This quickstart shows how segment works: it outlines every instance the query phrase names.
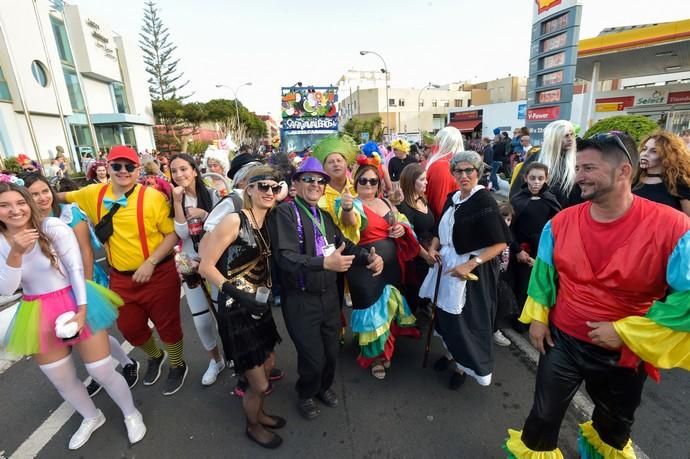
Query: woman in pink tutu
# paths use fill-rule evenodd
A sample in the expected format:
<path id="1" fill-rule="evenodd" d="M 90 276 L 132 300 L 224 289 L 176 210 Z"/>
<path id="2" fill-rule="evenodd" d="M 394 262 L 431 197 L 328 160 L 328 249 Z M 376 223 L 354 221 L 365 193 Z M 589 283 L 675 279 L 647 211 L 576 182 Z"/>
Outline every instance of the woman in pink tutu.
<path id="1" fill-rule="evenodd" d="M 77 375 L 70 353 L 72 345 L 77 348 L 89 374 L 102 385 L 123 412 L 130 443 L 136 443 L 144 437 L 146 430 L 141 413 L 134 406 L 130 390 L 123 376 L 115 371 L 111 362 L 107 329 L 117 317 L 116 304 L 121 301 L 112 291 L 87 305 L 84 272 L 79 246 L 72 230 L 58 218 L 43 218 L 20 179 L 0 174 L 0 295 L 13 294 L 21 285 L 24 297 L 7 331 L 6 350 L 17 355 L 32 355 L 42 371 L 66 401 L 84 418 L 77 432 L 71 437 L 68 447 L 72 450 L 80 448 L 105 421 L 103 413 L 97 409 Z"/>

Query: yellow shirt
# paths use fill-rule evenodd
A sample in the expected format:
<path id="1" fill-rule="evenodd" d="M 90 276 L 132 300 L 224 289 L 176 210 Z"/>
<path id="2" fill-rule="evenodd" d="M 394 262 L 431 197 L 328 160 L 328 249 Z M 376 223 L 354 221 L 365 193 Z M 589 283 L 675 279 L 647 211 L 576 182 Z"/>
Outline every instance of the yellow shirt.
<path id="1" fill-rule="evenodd" d="M 359 242 L 359 228 L 361 224 L 361 217 L 358 212 L 355 213 L 357 222 L 355 226 L 349 227 L 342 224 L 338 214 L 336 214 L 336 199 L 341 198 L 341 193 L 328 184 L 325 189 L 324 195 L 320 199 L 318 204 L 320 208 L 330 214 L 336 224 L 341 230 L 344 236 L 356 244 Z M 356 197 L 356 190 L 353 184 L 349 178 L 347 178 L 345 187 L 353 197 Z"/>
<path id="2" fill-rule="evenodd" d="M 119 271 L 136 271 L 145 261 L 144 255 L 140 240 L 137 218 L 137 204 L 139 193 L 143 192 L 144 188 L 138 184 L 127 200 L 127 206 L 122 207 L 114 214 L 113 221 L 114 231 L 107 244 L 107 254 L 109 265 Z M 146 189 L 143 204 L 144 225 L 149 254 L 152 254 L 167 234 L 174 232 L 174 225 L 173 220 L 170 216 L 170 208 L 164 195 L 156 190 L 152 189 Z M 103 186 L 109 187 L 103 198 L 115 199 L 112 190 L 112 185 L 93 184 L 79 190 L 66 193 L 67 202 L 76 203 L 87 215 L 94 224 L 98 222 L 97 206 L 99 193 Z M 101 209 L 101 218 L 108 213 L 108 209 L 102 204 Z"/>

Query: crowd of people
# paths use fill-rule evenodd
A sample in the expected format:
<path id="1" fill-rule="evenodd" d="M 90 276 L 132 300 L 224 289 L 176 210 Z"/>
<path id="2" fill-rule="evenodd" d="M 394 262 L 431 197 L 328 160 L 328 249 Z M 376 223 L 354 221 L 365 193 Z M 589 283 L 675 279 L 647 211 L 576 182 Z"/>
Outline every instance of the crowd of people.
<path id="1" fill-rule="evenodd" d="M 511 458 L 562 458 L 557 446 L 560 424 L 573 395 L 584 380 L 596 407 L 591 421 L 580 427 L 582 457 L 631 457 L 630 429 L 647 374 L 658 379 L 658 368 L 690 368 L 690 217 L 690 150 L 679 136 L 662 130 L 648 135 L 637 146 L 625 132 L 609 132 L 582 139 L 568 120 L 547 125 L 541 147 L 532 147 L 528 129 L 516 129 L 513 138 L 499 132 L 469 150 L 461 133 L 451 126 L 440 130 L 429 149 L 397 139 L 388 146 L 371 141 L 359 146 L 345 134 L 326 137 L 307 156 L 255 155 L 245 146 L 231 158 L 223 151 L 211 147 L 201 159 L 183 153 L 143 157 L 127 146 L 112 146 L 106 158 L 89 161 L 86 186 L 80 187 L 65 176 L 54 184 L 29 160 L 20 174 L 0 174 L 0 294 L 9 295 L 21 287 L 23 298 L 6 336 L 6 350 L 19 355 L 32 355 L 47 378 L 84 419 L 68 446 L 78 450 L 106 420 L 90 398 L 103 388 L 122 410 L 130 443 L 141 441 L 147 432 L 143 416 L 132 404 L 131 388 L 140 381 L 140 362 L 127 354 L 107 330 L 114 325 L 147 361 L 141 383 L 152 387 L 168 367 L 162 394 L 171 396 L 181 390 L 190 371 L 184 357 L 180 289 L 184 292 L 194 326 L 210 363 L 201 376 L 202 385 L 213 385 L 224 368 L 233 367 L 239 378 L 233 394 L 242 397 L 248 439 L 264 448 L 279 448 L 286 419 L 265 408 L 265 397 L 282 376 L 275 351 L 282 338 L 272 312 L 278 305 L 297 354 L 297 410 L 306 420 L 318 418 L 322 406 L 335 409 L 340 401 L 332 387 L 345 328 L 350 327 L 358 349 L 357 364 L 378 380 L 390 377 L 398 338 L 418 339 L 430 323 L 444 348 L 433 369 L 450 373 L 448 388 L 458 390 L 469 376 L 482 386 L 490 386 L 494 369 L 494 346 L 512 344 L 500 329 L 510 327 L 527 334 L 540 353 L 534 405 L 521 432 L 511 430 L 504 446 Z M 85 388 L 78 379 L 69 350 L 79 351 L 94 382 Z M 105 250 L 109 272 L 94 262 L 94 252 Z M 494 192 L 508 187 L 507 200 Z M 113 371 L 111 356 L 123 367 Z M 644 271 L 631 261 L 645 260 Z"/>

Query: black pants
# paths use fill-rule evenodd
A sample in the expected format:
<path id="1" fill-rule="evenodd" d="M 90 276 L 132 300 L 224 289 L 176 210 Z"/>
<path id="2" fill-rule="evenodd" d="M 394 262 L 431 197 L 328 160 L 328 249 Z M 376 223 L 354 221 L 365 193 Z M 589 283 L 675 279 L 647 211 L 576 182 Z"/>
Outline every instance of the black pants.
<path id="1" fill-rule="evenodd" d="M 640 403 L 642 390 L 647 375 L 641 365 L 638 369 L 622 368 L 617 365 L 620 356 L 619 352 L 607 350 L 598 346 L 578 340 L 551 325 L 551 331 L 555 346 L 540 357 L 537 374 L 534 405 L 525 423 L 522 435 L 522 440 L 528 448 L 537 451 L 550 451 L 556 448 L 561 423 L 568 407 L 583 380 L 588 393 L 595 405 L 592 417 L 593 425 L 602 440 L 609 445 L 620 450 L 627 444 L 634 419 L 634 413 Z"/>
<path id="2" fill-rule="evenodd" d="M 322 294 L 309 293 L 285 289 L 283 293 L 282 309 L 287 329 L 290 336 L 295 345 L 298 356 L 298 380 L 296 386 L 300 399 L 313 397 L 319 392 L 330 388 L 334 379 L 337 355 L 339 350 L 340 306 L 336 285 Z"/>

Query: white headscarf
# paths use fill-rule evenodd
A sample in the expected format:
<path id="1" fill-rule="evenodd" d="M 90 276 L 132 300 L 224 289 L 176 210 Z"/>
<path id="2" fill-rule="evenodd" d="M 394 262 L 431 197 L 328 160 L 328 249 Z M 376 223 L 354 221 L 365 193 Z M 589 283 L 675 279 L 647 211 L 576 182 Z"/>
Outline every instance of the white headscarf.
<path id="1" fill-rule="evenodd" d="M 439 160 L 448 159 L 454 154 L 461 151 L 464 151 L 464 144 L 462 135 L 458 129 L 451 126 L 447 126 L 439 131 L 435 137 L 434 143 L 438 148 L 436 152 L 431 155 L 427 163 L 427 170 L 435 162 Z"/>

